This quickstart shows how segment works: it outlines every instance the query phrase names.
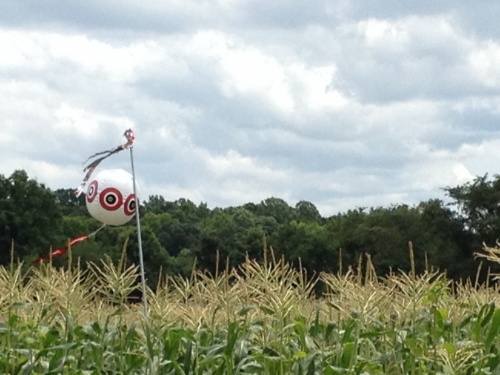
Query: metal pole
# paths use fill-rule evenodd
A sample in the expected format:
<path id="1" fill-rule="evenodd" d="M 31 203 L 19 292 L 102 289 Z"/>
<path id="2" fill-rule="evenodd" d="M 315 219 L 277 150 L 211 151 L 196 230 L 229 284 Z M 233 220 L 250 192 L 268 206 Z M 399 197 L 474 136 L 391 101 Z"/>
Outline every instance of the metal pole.
<path id="1" fill-rule="evenodd" d="M 144 310 L 144 314 L 147 319 L 148 315 L 148 309 L 146 287 L 146 283 L 144 267 L 143 254 L 141 232 L 141 227 L 139 213 L 139 198 L 137 194 L 136 181 L 135 171 L 134 166 L 133 151 L 133 147 L 130 147 L 130 151 L 131 165 L 133 180 L 133 190 L 135 198 L 136 203 L 135 207 L 135 211 L 137 230 L 137 235 L 139 252 L 141 277 L 142 291 L 143 297 L 142 295 Z"/>

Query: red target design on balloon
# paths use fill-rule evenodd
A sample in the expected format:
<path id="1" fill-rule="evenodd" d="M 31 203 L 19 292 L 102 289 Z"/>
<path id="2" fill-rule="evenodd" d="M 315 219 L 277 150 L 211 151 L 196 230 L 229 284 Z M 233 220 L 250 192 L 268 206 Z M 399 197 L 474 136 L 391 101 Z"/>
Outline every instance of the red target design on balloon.
<path id="1" fill-rule="evenodd" d="M 88 188 L 86 196 L 89 203 L 92 203 L 97 195 L 98 189 L 98 184 L 97 180 L 95 180 L 91 182 Z"/>
<path id="2" fill-rule="evenodd" d="M 130 194 L 125 201 L 124 206 L 124 213 L 127 215 L 132 215 L 135 213 L 136 209 L 136 201 L 135 196 L 134 194 Z"/>
<path id="3" fill-rule="evenodd" d="M 123 202 L 123 198 L 121 192 L 115 188 L 110 187 L 105 189 L 100 193 L 99 202 L 102 207 L 106 210 L 111 211 L 116 211 L 121 206 Z"/>

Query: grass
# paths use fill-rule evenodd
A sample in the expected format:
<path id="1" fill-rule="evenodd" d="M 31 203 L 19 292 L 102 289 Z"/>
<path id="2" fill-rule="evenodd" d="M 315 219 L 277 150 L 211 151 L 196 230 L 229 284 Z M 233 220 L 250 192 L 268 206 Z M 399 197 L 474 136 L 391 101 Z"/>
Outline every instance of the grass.
<path id="1" fill-rule="evenodd" d="M 429 270 L 421 274 L 399 272 L 382 277 L 376 275 L 370 259 L 367 255 L 357 266 L 339 274 L 323 273 L 308 277 L 303 270 L 293 268 L 283 259 L 270 259 L 260 263 L 250 259 L 236 269 L 226 269 L 213 275 L 195 271 L 189 279 L 173 276 L 163 277 L 155 291 L 148 290 L 149 314 L 145 317 L 141 303 L 130 304 L 127 300 L 129 293 L 137 287 L 138 269 L 134 266 L 127 267 L 123 258 L 117 265 L 106 258 L 83 271 L 79 267 L 62 269 L 46 264 L 23 273 L 21 263 L 0 268 L 0 373 L 9 374 L 318 374 L 500 374 L 500 291 L 497 285 L 480 285 L 475 281 L 454 284 L 438 271 Z M 495 253 L 486 248 L 483 255 L 493 262 Z"/>

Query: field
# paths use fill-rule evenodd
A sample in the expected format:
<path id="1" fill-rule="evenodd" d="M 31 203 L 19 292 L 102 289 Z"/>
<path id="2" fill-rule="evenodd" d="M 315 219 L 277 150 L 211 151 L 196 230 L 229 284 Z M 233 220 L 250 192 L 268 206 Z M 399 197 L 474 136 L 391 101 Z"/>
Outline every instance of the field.
<path id="1" fill-rule="evenodd" d="M 194 271 L 191 278 L 165 277 L 148 296 L 149 314 L 145 316 L 142 303 L 132 303 L 127 297 L 138 285 L 138 268 L 114 264 L 106 259 L 83 271 L 78 267 L 59 269 L 46 264 L 32 269 L 17 263 L 0 269 L 0 374 L 342 374 L 500 374 L 500 289 L 493 285 L 479 285 L 475 279 L 456 284 L 448 280 L 444 274 L 430 269 L 422 274 L 396 272 L 385 277 L 377 277 L 368 255 L 362 258 L 357 266 L 333 274 L 307 275 L 300 269 L 293 269 L 284 259 L 275 259 L 270 255 L 262 262 L 248 260 L 237 269 L 220 270 L 214 276 Z"/>

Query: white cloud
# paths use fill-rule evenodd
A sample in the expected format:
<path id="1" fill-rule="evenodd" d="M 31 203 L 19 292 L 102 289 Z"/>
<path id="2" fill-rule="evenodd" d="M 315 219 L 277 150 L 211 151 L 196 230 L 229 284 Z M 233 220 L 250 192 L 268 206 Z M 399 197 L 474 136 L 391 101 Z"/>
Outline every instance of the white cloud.
<path id="1" fill-rule="evenodd" d="M 368 19 L 359 22 L 357 26 L 359 32 L 364 38 L 368 47 L 373 48 L 386 50 L 389 49 L 394 49 L 398 52 L 407 48 L 410 39 L 409 34 L 404 25 L 386 20 L 372 19 Z"/>
<path id="2" fill-rule="evenodd" d="M 68 5 L 48 1 L 40 5 L 45 14 L 9 1 L 4 5 L 15 11 L 8 19 L 0 14 L 0 105 L 1 127 L 0 147 L 5 155 L 0 167 L 0 174 L 21 168 L 54 188 L 71 187 L 81 179 L 81 162 L 95 152 L 119 145 L 123 129 L 134 127 L 138 138 L 134 148 L 143 194 L 161 194 L 171 200 L 183 197 L 217 206 L 241 204 L 274 196 L 295 202 L 304 199 L 315 203 L 324 215 L 356 207 L 418 201 L 442 196 L 441 187 L 463 183 L 475 175 L 496 174 L 500 160 L 496 153 L 500 145 L 500 96 L 496 91 L 499 85 L 500 42 L 493 22 L 480 25 L 473 18 L 489 20 L 500 5 L 470 8 L 466 2 L 434 4 L 425 7 L 416 3 L 336 1 L 334 6 L 317 1 L 297 5 L 281 1 L 267 3 L 251 1 L 183 2 L 91 2 L 82 3 L 78 17 L 73 16 Z M 104 167 L 127 166 L 127 158 L 118 157 L 107 160 Z"/>
<path id="3" fill-rule="evenodd" d="M 294 103 L 288 83 L 285 69 L 274 57 L 268 56 L 255 47 L 244 45 L 220 33 L 209 31 L 197 34 L 193 41 L 193 47 L 203 57 L 216 64 L 220 70 L 221 79 L 220 86 L 224 95 L 230 98 L 236 95 L 249 96 L 258 100 L 263 105 L 269 103 L 279 110 L 285 113 L 292 111 L 294 107 Z"/>
<path id="4" fill-rule="evenodd" d="M 123 134 L 124 130 L 134 127 L 134 123 L 129 118 L 104 114 L 104 115 L 93 112 L 89 112 L 81 108 L 75 108 L 63 102 L 60 107 L 56 109 L 54 115 L 56 120 L 53 125 L 53 130 L 75 138 L 86 138 L 95 140 L 102 137 L 103 131 L 103 127 L 113 127 L 112 131 L 118 135 Z M 111 133 L 107 129 L 106 133 Z M 117 140 L 115 143 L 120 144 Z"/>
<path id="5" fill-rule="evenodd" d="M 336 67 L 333 65 L 329 66 L 309 67 L 302 65 L 298 65 L 290 67 L 295 77 L 302 92 L 299 92 L 301 102 L 305 104 L 305 109 L 315 112 L 334 111 L 343 108 L 349 104 L 351 98 L 347 97 L 340 91 L 335 88 L 333 82 L 335 78 Z"/>
<path id="6" fill-rule="evenodd" d="M 461 163 L 457 163 L 452 167 L 452 171 L 456 178 L 455 184 L 453 185 L 458 185 L 466 183 L 472 181 L 474 177 L 466 167 Z"/>
<path id="7" fill-rule="evenodd" d="M 478 78 L 485 87 L 492 88 L 498 88 L 500 85 L 500 44 L 492 41 L 488 41 L 476 47 L 470 54 L 470 63 L 473 70 L 473 74 Z"/>

